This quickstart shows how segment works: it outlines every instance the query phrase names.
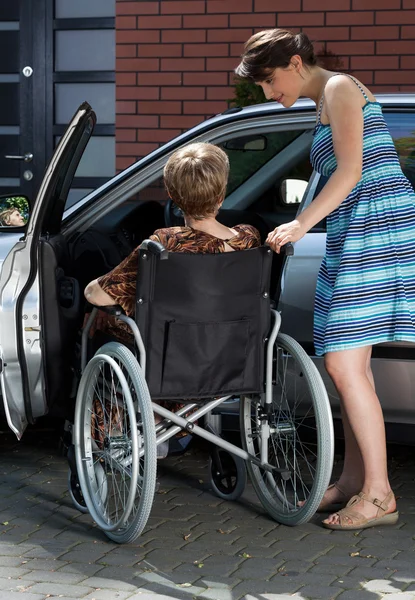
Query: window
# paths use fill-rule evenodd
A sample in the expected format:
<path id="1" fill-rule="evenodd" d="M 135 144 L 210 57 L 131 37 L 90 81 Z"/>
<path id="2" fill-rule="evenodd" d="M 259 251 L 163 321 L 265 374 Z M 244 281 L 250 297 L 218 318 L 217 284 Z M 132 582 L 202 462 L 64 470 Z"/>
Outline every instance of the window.
<path id="1" fill-rule="evenodd" d="M 402 170 L 415 189 L 415 113 L 409 113 L 401 112 L 399 113 L 386 113 L 385 117 L 395 145 L 399 158 Z"/>
<path id="2" fill-rule="evenodd" d="M 264 134 L 255 134 L 231 139 L 218 145 L 228 154 L 230 164 L 230 173 L 227 190 L 227 196 L 233 192 L 287 146 L 302 134 L 304 130 L 296 129 L 289 131 L 277 131 Z"/>

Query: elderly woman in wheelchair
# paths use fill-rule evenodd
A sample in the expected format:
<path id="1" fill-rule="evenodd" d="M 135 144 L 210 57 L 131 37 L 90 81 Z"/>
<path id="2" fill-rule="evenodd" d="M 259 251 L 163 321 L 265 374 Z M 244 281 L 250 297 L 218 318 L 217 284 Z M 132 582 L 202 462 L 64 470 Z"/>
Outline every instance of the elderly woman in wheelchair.
<path id="1" fill-rule="evenodd" d="M 324 385 L 313 362 L 294 340 L 279 332 L 281 317 L 272 307 L 269 290 L 273 254 L 269 248 L 261 246 L 258 232 L 250 225 L 223 226 L 215 218 L 225 195 L 229 165 L 226 154 L 216 146 L 199 143 L 177 150 L 167 162 L 163 176 L 170 196 L 183 212 L 186 226 L 158 230 L 115 269 L 87 286 L 84 294 L 89 302 L 102 310 L 106 317 L 100 327 L 118 340 L 105 343 L 87 363 L 87 337 L 98 310 L 92 311 L 83 333 L 82 356 L 83 373 L 77 395 L 73 433 L 76 461 L 76 475 L 87 510 L 111 540 L 122 543 L 135 541 L 145 526 L 152 506 L 156 482 L 157 448 L 181 430 L 195 434 L 210 442 L 213 449 L 209 466 L 212 488 L 221 498 L 236 499 L 244 490 L 247 469 L 258 498 L 272 518 L 288 525 L 303 523 L 315 513 L 330 480 L 333 454 L 333 437 L 331 413 Z M 232 396 L 240 399 L 241 448 L 224 440 L 208 423 L 201 427 L 198 421 Z"/>

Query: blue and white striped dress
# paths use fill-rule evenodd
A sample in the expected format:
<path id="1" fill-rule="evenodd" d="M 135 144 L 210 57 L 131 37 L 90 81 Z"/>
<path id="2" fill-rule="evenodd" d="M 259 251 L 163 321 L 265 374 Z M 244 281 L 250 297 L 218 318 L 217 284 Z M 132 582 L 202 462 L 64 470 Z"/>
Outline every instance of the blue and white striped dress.
<path id="1" fill-rule="evenodd" d="M 415 194 L 411 185 L 402 172 L 396 151 L 379 103 L 370 101 L 363 89 L 355 79 L 350 76 L 367 99 L 363 111 L 364 122 L 363 137 L 363 163 L 361 179 L 346 199 L 327 218 L 326 254 L 319 271 L 315 301 L 314 336 L 316 354 L 320 356 L 328 352 L 363 347 L 383 342 L 400 341 L 415 342 Z M 325 176 L 330 176 L 336 169 L 331 127 L 320 122 L 323 97 L 319 109 L 315 133 L 311 151 L 311 161 L 315 170 Z"/>

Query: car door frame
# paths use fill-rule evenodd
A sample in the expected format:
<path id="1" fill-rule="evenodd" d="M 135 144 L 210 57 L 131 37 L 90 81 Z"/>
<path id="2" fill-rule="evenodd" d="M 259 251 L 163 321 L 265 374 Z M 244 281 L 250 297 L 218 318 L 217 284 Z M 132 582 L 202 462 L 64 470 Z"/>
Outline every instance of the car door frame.
<path id="1" fill-rule="evenodd" d="M 0 350 L 1 366 L 0 379 L 4 408 L 8 424 L 19 440 L 27 425 L 48 412 L 48 405 L 45 388 L 43 349 L 43 330 L 45 326 L 41 319 L 41 295 L 39 285 L 39 241 L 41 236 L 59 233 L 67 195 L 78 165 L 96 123 L 96 116 L 88 103 L 83 103 L 78 109 L 61 139 L 48 165 L 35 201 L 32 205 L 29 221 L 24 235 L 13 247 L 3 262 L 0 277 Z"/>

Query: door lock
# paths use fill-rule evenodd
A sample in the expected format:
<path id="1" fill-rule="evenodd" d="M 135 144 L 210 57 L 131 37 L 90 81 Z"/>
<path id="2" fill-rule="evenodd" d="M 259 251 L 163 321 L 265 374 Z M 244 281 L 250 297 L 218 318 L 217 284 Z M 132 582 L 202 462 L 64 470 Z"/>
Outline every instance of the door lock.
<path id="1" fill-rule="evenodd" d="M 26 162 L 30 162 L 33 160 L 34 156 L 32 153 L 27 153 L 23 155 L 5 155 L 6 160 L 7 159 L 18 160 L 22 160 Z"/>

